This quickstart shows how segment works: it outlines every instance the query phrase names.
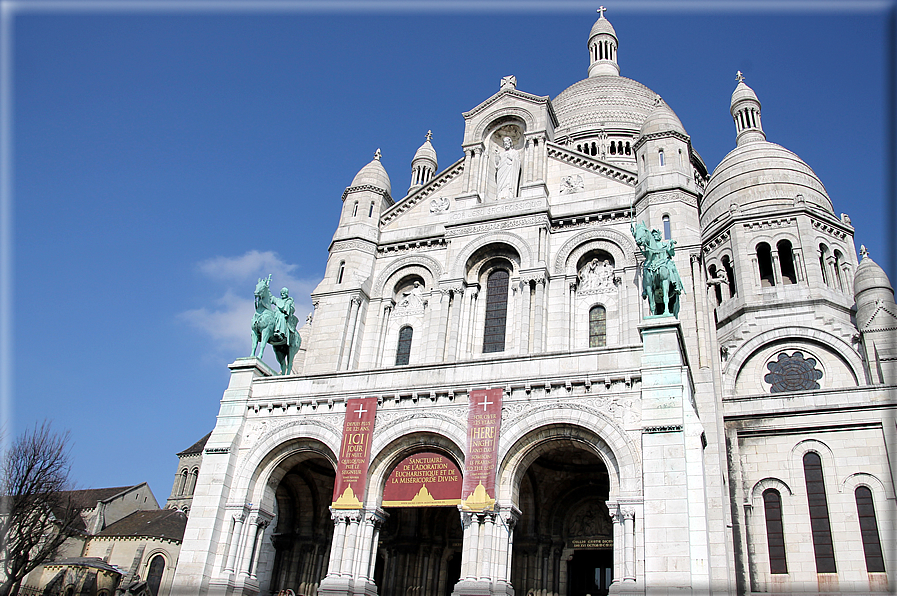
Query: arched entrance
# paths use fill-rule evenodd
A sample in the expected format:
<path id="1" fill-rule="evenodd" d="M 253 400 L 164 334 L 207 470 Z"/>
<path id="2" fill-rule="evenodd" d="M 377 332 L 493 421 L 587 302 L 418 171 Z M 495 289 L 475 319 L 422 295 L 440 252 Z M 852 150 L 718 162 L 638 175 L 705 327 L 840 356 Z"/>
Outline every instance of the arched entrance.
<path id="1" fill-rule="evenodd" d="M 602 461 L 584 445 L 567 441 L 558 441 L 543 449 L 539 457 L 533 461 L 521 478 L 519 490 L 519 508 L 522 514 L 515 528 L 512 558 L 511 582 L 517 595 L 540 594 L 564 596 L 605 596 L 612 578 L 613 558 L 613 527 L 606 504 L 610 483 L 607 469 Z"/>
<path id="2" fill-rule="evenodd" d="M 457 507 L 460 502 L 462 478 L 456 461 L 442 450 L 419 451 L 405 457 L 393 467 L 384 484 L 382 506 L 389 516 L 380 531 L 374 578 L 380 595 L 449 596 L 460 577 L 462 541 L 463 537 L 460 517 Z"/>
<path id="3" fill-rule="evenodd" d="M 269 593 L 277 593 L 282 590 L 291 589 L 297 594 L 314 596 L 322 578 L 326 575 L 334 526 L 329 512 L 335 477 L 335 472 L 331 463 L 320 455 L 309 453 L 308 456 L 293 464 L 281 479 L 275 491 L 276 513 L 276 523 L 272 538 L 275 552 Z"/>

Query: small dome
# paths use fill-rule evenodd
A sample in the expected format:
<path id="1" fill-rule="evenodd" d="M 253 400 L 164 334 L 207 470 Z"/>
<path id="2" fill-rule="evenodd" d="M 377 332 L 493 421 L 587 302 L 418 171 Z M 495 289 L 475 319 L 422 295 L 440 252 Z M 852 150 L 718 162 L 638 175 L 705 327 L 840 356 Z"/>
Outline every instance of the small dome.
<path id="1" fill-rule="evenodd" d="M 651 113 L 645 121 L 640 129 L 639 136 L 643 136 L 654 133 L 674 131 L 683 134 L 687 134 L 681 122 L 671 108 L 670 109 L 664 101 L 660 100 L 659 104 Z"/>
<path id="2" fill-rule="evenodd" d="M 429 135 L 427 139 L 421 147 L 416 152 L 412 160 L 413 163 L 419 160 L 427 160 L 433 162 L 434 165 L 437 164 L 437 156 L 435 150 L 430 142 Z"/>
<path id="3" fill-rule="evenodd" d="M 748 213 L 770 213 L 800 205 L 812 206 L 834 216 L 833 205 L 822 183 L 810 167 L 792 152 L 776 144 L 764 140 L 736 146 L 715 169 L 707 185 L 701 204 L 701 227 L 709 231 L 731 212 Z"/>
<path id="4" fill-rule="evenodd" d="M 602 15 L 594 24 L 590 32 L 589 39 L 600 34 L 610 34 L 616 39 L 616 34 L 612 24 Z"/>
<path id="5" fill-rule="evenodd" d="M 364 186 L 368 185 L 385 190 L 387 193 L 391 194 L 391 183 L 388 175 L 380 161 L 380 151 L 378 149 L 373 160 L 362 168 L 354 178 L 350 187 Z"/>
<path id="6" fill-rule="evenodd" d="M 856 269 L 854 281 L 854 292 L 859 301 L 860 294 L 867 290 L 874 289 L 885 289 L 889 291 L 893 294 L 893 289 L 887 276 L 883 269 L 869 257 L 863 246 L 861 249 L 862 259 Z"/>
<path id="7" fill-rule="evenodd" d="M 755 92 L 741 80 L 738 84 L 732 95 L 730 105 L 730 109 L 735 107 L 734 106 L 738 103 L 745 100 L 751 100 L 759 104 L 759 100 Z"/>

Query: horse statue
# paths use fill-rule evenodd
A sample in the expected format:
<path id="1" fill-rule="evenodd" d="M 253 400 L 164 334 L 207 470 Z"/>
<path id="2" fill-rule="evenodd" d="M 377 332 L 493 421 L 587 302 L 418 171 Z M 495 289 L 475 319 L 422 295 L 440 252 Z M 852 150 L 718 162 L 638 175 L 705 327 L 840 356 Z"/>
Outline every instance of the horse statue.
<path id="1" fill-rule="evenodd" d="M 301 345 L 301 339 L 296 329 L 298 320 L 294 313 L 293 299 L 288 296 L 288 291 L 285 287 L 281 292 L 281 298 L 272 298 L 270 287 L 271 276 L 260 278 L 255 289 L 255 313 L 251 324 L 252 342 L 252 356 L 262 359 L 266 344 L 271 343 L 281 370 L 280 375 L 288 375 L 292 368 L 294 358 Z"/>
<path id="2" fill-rule="evenodd" d="M 643 286 L 642 297 L 648 299 L 651 315 L 666 315 L 673 314 L 677 319 L 680 308 L 680 296 L 684 294 L 684 286 L 672 257 L 675 253 L 675 240 L 664 241 L 659 230 L 649 230 L 643 221 L 636 224 L 631 224 L 631 231 L 637 244 L 645 258 L 643 269 Z"/>

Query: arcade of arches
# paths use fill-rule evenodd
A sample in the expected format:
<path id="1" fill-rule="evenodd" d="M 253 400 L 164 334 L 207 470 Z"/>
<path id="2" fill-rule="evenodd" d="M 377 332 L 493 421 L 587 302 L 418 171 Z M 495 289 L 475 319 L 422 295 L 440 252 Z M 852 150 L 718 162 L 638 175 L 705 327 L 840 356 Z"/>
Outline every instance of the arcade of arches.
<path id="1" fill-rule="evenodd" d="M 561 596 L 604 596 L 613 577 L 613 527 L 606 503 L 609 492 L 609 475 L 603 462 L 583 446 L 570 441 L 557 440 L 543 446 L 541 453 L 519 479 L 519 518 L 514 531 L 510 578 L 517 594 L 551 594 Z M 449 596 L 460 578 L 463 538 L 461 521 L 456 506 L 432 507 L 387 507 L 377 543 L 374 579 L 379 594 L 413 594 L 421 596 Z M 276 488 L 276 516 L 273 536 L 274 558 L 271 574 L 270 593 L 291 589 L 297 594 L 314 595 L 327 572 L 334 526 L 329 509 L 334 482 L 334 468 L 324 457 L 309 457 L 287 470 Z"/>

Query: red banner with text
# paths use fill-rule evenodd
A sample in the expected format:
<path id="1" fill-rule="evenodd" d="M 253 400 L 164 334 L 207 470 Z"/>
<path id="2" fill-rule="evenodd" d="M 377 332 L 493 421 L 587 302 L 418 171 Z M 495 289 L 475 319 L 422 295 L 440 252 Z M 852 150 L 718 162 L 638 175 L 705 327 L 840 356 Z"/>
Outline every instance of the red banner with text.
<path id="1" fill-rule="evenodd" d="M 462 478 L 459 470 L 453 461 L 444 455 L 432 452 L 421 452 L 408 457 L 398 464 L 388 478 L 383 492 L 382 505 L 386 507 L 408 507 L 455 506 L 461 503 Z"/>
<path id="2" fill-rule="evenodd" d="M 373 432 L 378 398 L 359 398 L 348 400 L 346 409 L 343 433 L 336 474 L 332 507 L 336 509 L 358 509 L 362 508 L 371 450 L 371 439 Z"/>
<path id="3" fill-rule="evenodd" d="M 503 389 L 471 390 L 469 397 L 467 446 L 462 494 L 462 505 L 465 510 L 478 511 L 491 510 L 495 502 L 495 483 L 497 463 L 497 450 L 500 425 Z"/>

